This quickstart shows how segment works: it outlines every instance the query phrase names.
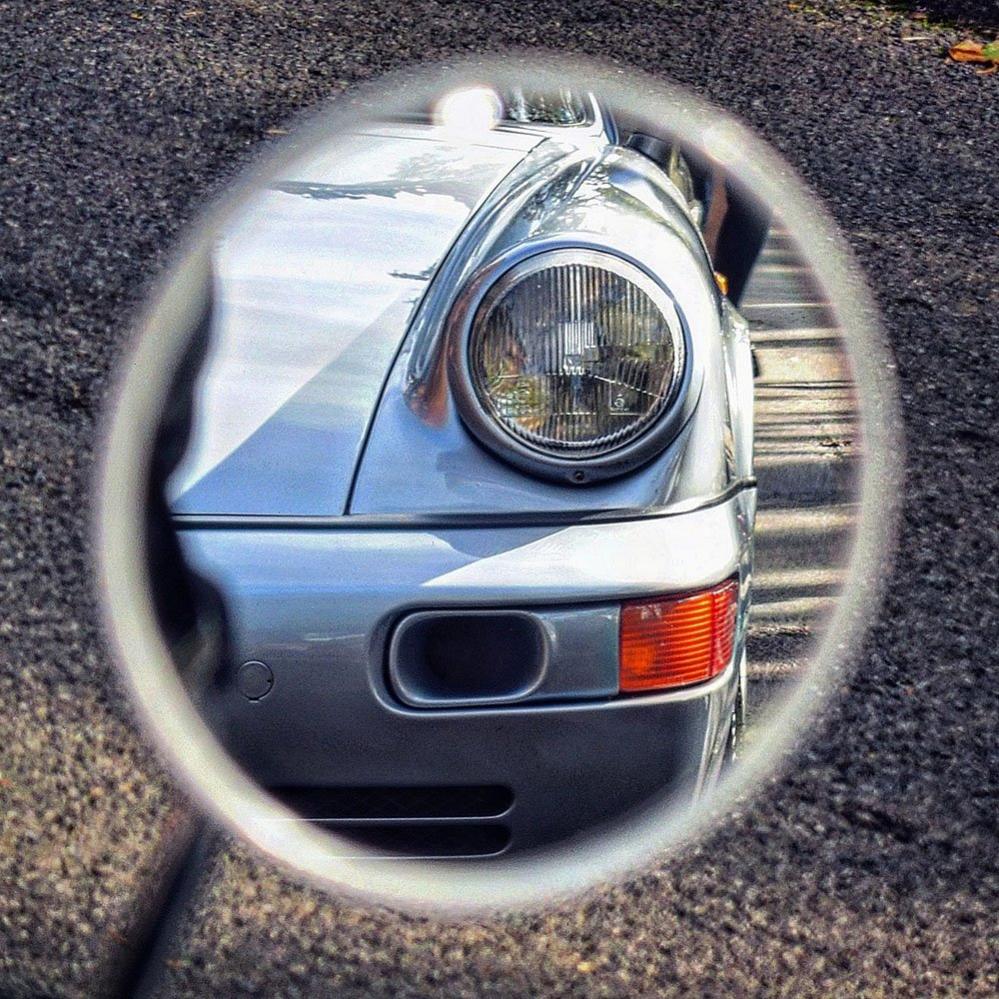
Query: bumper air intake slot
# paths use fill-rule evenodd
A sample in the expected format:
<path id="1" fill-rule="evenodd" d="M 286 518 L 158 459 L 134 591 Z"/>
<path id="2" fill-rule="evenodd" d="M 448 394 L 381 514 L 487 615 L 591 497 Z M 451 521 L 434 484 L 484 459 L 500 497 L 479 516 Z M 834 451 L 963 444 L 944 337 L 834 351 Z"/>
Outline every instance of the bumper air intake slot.
<path id="1" fill-rule="evenodd" d="M 489 856 L 501 853 L 509 846 L 511 835 L 509 829 L 502 824 L 423 823 L 347 825 L 334 822 L 322 823 L 361 846 L 394 856 L 415 857 L 428 859 Z"/>
<path id="2" fill-rule="evenodd" d="M 402 787 L 292 786 L 271 788 L 271 793 L 305 820 L 344 836 L 361 847 L 380 851 L 393 856 L 433 858 L 480 857 L 502 853 L 510 844 L 511 832 L 505 820 L 515 799 L 510 789 L 499 785 L 474 785 L 470 786 L 406 786 Z"/>
<path id="3" fill-rule="evenodd" d="M 337 786 L 324 787 L 302 786 L 272 788 L 271 794 L 305 819 L 329 820 L 340 819 L 383 819 L 489 818 L 505 814 L 514 803 L 511 789 L 498 785 L 450 786 L 359 787 Z"/>
<path id="4" fill-rule="evenodd" d="M 473 706 L 519 700 L 528 696 L 542 683 L 548 667 L 549 643 L 544 625 L 539 617 L 528 611 L 427 611 L 409 615 L 397 627 L 389 650 L 389 680 L 394 693 L 407 705 L 423 708 Z"/>

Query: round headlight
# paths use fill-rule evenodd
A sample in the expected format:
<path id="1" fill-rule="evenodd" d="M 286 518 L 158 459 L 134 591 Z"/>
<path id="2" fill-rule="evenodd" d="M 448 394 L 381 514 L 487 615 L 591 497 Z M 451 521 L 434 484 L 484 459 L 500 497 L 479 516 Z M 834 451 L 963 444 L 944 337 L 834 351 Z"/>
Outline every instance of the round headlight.
<path id="1" fill-rule="evenodd" d="M 531 450 L 560 459 L 592 460 L 630 444 L 652 427 L 675 399 L 684 371 L 684 340 L 680 319 L 669 295 L 642 270 L 615 255 L 596 251 L 567 249 L 543 252 L 512 267 L 492 284 L 473 316 L 467 344 L 468 373 L 481 409 L 507 434 Z"/>

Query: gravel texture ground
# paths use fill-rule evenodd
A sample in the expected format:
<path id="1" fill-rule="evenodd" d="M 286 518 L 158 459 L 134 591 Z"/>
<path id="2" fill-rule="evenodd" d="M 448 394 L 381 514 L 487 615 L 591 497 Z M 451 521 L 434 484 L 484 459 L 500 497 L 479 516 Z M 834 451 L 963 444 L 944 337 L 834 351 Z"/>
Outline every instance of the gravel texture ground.
<path id="1" fill-rule="evenodd" d="M 942 59 L 944 45 L 962 36 L 879 10 L 817 3 L 488 3 L 232 2 L 0 4 L 0 224 L 0 425 L 3 478 L 0 553 L 0 994 L 93 996 L 128 951 L 137 912 L 153 886 L 184 804 L 138 733 L 100 638 L 89 578 L 87 496 L 96 416 L 130 318 L 182 226 L 285 118 L 359 79 L 418 59 L 536 44 L 569 48 L 674 77 L 747 119 L 796 166 L 832 211 L 865 268 L 883 311 L 899 374 L 908 468 L 900 548 L 885 603 L 856 672 L 815 728 L 793 771 L 770 783 L 753 805 L 681 859 L 575 906 L 460 926 L 351 907 L 293 885 L 236 846 L 221 851 L 170 967 L 169 993 L 372 996 L 754 994 L 989 995 L 999 993 L 999 751 L 996 741 L 999 547 L 996 523 L 997 198 L 995 137 L 999 132 L 999 81 Z"/>
<path id="2" fill-rule="evenodd" d="M 890 0 L 878 3 L 867 0 L 854 1 L 855 7 L 876 11 L 881 14 L 892 13 L 919 21 L 926 21 L 948 27 L 959 28 L 969 31 L 985 29 L 994 32 L 999 30 L 999 0 Z M 836 5 L 837 0 L 817 0 L 816 7 L 827 8 Z"/>
<path id="3" fill-rule="evenodd" d="M 889 6 L 897 12 L 922 17 L 935 22 L 967 28 L 984 28 L 999 31 L 999 0 L 897 0 Z"/>

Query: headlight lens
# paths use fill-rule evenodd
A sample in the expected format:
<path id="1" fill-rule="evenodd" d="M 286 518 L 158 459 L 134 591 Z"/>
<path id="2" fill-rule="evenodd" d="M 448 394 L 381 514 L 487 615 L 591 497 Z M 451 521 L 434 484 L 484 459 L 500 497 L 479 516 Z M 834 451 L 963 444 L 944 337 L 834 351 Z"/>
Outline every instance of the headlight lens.
<path id="1" fill-rule="evenodd" d="M 612 254 L 581 250 L 559 250 L 540 254 L 513 267 L 495 282 L 475 314 L 468 342 L 468 362 L 473 386 L 481 406 L 507 433 L 535 450 L 562 458 L 593 458 L 619 448 L 643 434 L 672 402 L 683 372 L 684 342 L 679 317 L 667 293 L 641 270 Z"/>

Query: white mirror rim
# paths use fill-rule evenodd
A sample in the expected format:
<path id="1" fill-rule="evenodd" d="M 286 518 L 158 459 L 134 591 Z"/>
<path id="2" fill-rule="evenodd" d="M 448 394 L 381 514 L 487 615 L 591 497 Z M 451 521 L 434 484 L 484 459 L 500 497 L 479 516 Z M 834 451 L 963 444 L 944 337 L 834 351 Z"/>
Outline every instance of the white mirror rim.
<path id="1" fill-rule="evenodd" d="M 545 54 L 542 60 L 527 53 L 501 60 L 476 59 L 452 66 L 391 75 L 342 97 L 294 130 L 291 139 L 245 176 L 189 237 L 139 323 L 108 402 L 96 501 L 96 544 L 101 605 L 114 649 L 143 722 L 174 773 L 208 814 L 290 870 L 341 895 L 400 907 L 459 916 L 503 909 L 541 906 L 639 870 L 700 835 L 790 760 L 790 755 L 824 701 L 841 682 L 876 607 L 891 550 L 902 454 L 898 445 L 893 370 L 870 295 L 832 221 L 785 162 L 735 119 L 682 89 L 636 71 Z M 159 419 L 201 295 L 213 235 L 267 179 L 303 150 L 334 139 L 360 119 L 393 104 L 393 93 L 428 100 L 486 81 L 496 86 L 529 80 L 539 88 L 576 82 L 649 119 L 712 155 L 765 203 L 775 206 L 820 285 L 827 292 L 847 347 L 858 398 L 862 446 L 858 519 L 843 586 L 822 637 L 813 650 L 806 681 L 798 684 L 776 713 L 765 745 L 756 745 L 706 803 L 681 813 L 667 799 L 567 844 L 500 860 L 432 862 L 375 859 L 306 823 L 284 821 L 293 815 L 264 792 L 225 752 L 189 698 L 156 623 L 143 544 L 148 457 Z"/>

